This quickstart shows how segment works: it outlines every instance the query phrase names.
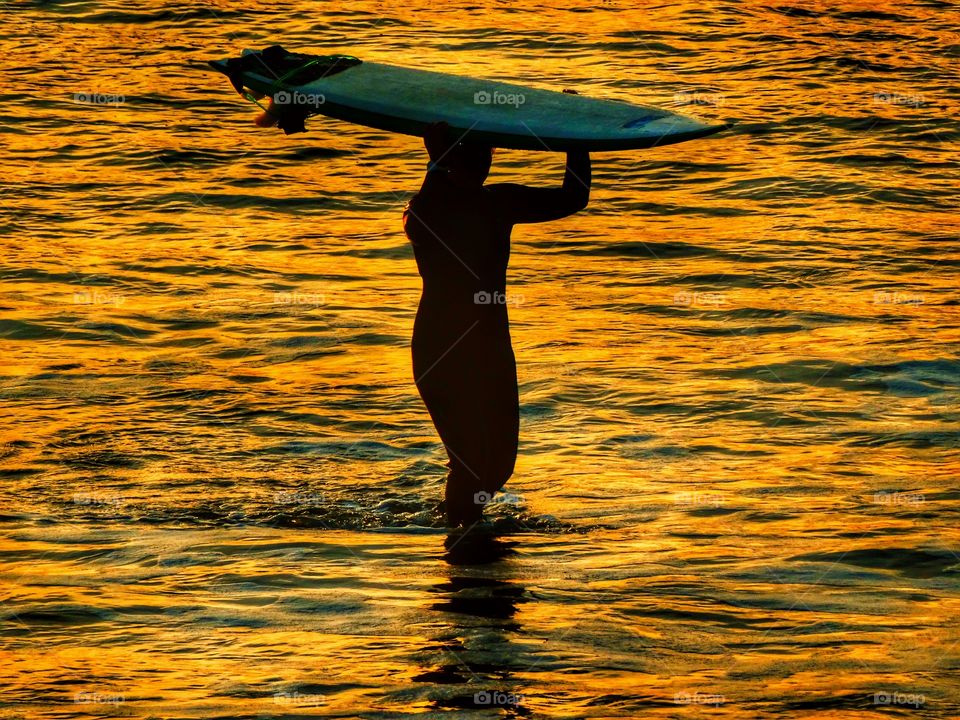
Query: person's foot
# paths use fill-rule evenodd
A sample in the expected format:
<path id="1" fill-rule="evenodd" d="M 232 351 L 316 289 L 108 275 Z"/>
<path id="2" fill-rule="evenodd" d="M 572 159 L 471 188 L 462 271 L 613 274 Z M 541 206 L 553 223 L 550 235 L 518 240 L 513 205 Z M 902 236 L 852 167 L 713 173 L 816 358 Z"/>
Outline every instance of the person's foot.
<path id="1" fill-rule="evenodd" d="M 445 498 L 445 506 L 448 527 L 467 527 L 481 521 L 484 503 L 476 498 L 478 494 L 470 493 L 452 492 L 448 483 Z"/>

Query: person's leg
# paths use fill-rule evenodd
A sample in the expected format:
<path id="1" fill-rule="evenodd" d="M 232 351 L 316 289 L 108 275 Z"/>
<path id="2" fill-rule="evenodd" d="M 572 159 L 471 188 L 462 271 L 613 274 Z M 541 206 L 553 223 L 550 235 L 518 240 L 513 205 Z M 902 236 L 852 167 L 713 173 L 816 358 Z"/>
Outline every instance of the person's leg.
<path id="1" fill-rule="evenodd" d="M 482 513 L 484 488 L 490 484 L 483 479 L 487 472 L 485 458 L 488 441 L 476 393 L 470 383 L 465 383 L 462 375 L 455 379 L 439 373 L 428 380 L 418 383 L 418 388 L 448 455 L 448 472 L 445 488 L 445 507 L 449 526 L 470 525 L 479 520 Z"/>
<path id="2" fill-rule="evenodd" d="M 518 386 L 513 352 L 508 339 L 498 350 L 487 357 L 484 369 L 484 382 L 480 383 L 482 390 L 481 400 L 484 432 L 483 491 L 490 496 L 501 490 L 513 473 L 518 450 L 519 414 Z"/>
<path id="3" fill-rule="evenodd" d="M 451 525 L 468 525 L 480 520 L 484 506 L 505 484 L 513 472 L 518 448 L 519 412 L 516 372 L 512 354 L 508 349 L 494 354 L 488 348 L 454 375 L 443 371 L 421 381 L 418 386 L 446 449 L 449 459 L 445 495 L 447 517 Z"/>
<path id="4" fill-rule="evenodd" d="M 519 414 L 516 368 L 505 316 L 502 323 L 477 325 L 474 321 L 463 331 L 450 327 L 450 317 L 442 313 L 435 317 L 421 303 L 415 323 L 412 350 L 415 382 L 447 451 L 449 471 L 446 484 L 445 499 L 448 522 L 453 525 L 471 524 L 481 518 L 484 503 L 506 483 L 513 471 L 517 453 Z M 465 323 L 470 319 L 456 318 Z"/>

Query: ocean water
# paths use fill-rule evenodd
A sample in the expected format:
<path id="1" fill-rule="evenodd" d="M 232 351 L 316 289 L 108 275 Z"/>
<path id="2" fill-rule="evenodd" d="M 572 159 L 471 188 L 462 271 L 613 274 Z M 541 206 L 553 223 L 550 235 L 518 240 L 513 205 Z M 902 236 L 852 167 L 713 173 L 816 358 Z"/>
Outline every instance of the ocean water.
<path id="1" fill-rule="evenodd" d="M 0 6 L 3 85 L 0 292 L 0 718 L 687 718 L 960 717 L 960 491 L 958 265 L 959 6 L 954 2 L 679 2 L 646 8 L 624 0 L 556 2 L 21 2 Z M 420 285 L 399 215 L 422 179 L 426 158 L 420 141 L 316 117 L 299 136 L 253 127 L 254 110 L 204 63 L 277 42 L 305 52 L 332 53 L 666 106 L 737 126 L 710 139 L 645 151 L 595 154 L 592 204 L 576 217 L 515 230 L 509 282 L 512 328 L 520 375 L 521 445 L 516 474 L 492 507 L 487 532 L 449 536 L 435 510 L 443 487 L 445 455 L 411 380 L 409 341 Z M 491 179 L 547 186 L 561 181 L 562 156 L 498 150 Z"/>

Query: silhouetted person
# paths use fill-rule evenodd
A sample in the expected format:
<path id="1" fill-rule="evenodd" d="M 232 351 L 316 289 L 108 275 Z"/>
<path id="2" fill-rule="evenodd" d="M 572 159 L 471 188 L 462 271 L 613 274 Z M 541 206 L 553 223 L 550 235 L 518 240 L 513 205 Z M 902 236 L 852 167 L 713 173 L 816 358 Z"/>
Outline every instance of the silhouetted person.
<path id="1" fill-rule="evenodd" d="M 424 133 L 431 164 L 419 192 L 410 201 L 404 213 L 404 229 L 412 244 L 424 286 L 413 330 L 412 352 L 415 382 L 449 456 L 445 500 L 448 525 L 468 525 L 480 520 L 485 502 L 504 485 L 513 472 L 518 447 L 519 407 L 515 360 L 510 340 L 505 283 L 513 225 L 553 220 L 575 213 L 587 205 L 592 174 L 588 152 L 569 152 L 562 188 L 546 189 L 506 183 L 485 185 L 492 161 L 491 147 L 456 140 L 446 123 L 436 123 Z"/>

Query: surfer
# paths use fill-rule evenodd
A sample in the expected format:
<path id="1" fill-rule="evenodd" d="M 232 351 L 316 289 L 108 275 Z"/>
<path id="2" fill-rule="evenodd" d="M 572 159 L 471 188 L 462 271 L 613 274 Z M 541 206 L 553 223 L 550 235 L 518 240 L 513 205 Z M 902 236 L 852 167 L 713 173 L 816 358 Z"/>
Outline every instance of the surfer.
<path id="1" fill-rule="evenodd" d="M 506 291 L 506 273 L 513 225 L 557 220 L 583 209 L 588 203 L 591 180 L 591 161 L 587 151 L 569 152 L 562 187 L 547 189 L 507 183 L 484 185 L 492 163 L 493 148 L 455 138 L 447 123 L 434 123 L 425 133 L 424 141 L 430 160 L 424 182 L 403 211 L 404 228 L 413 248 L 423 287 L 413 333 L 412 348 L 414 380 L 447 452 L 449 461 L 444 502 L 448 526 L 468 526 L 480 520 L 484 506 L 513 473 L 518 446 L 519 409 L 516 367 L 509 331 L 507 307 L 512 298 Z"/>

